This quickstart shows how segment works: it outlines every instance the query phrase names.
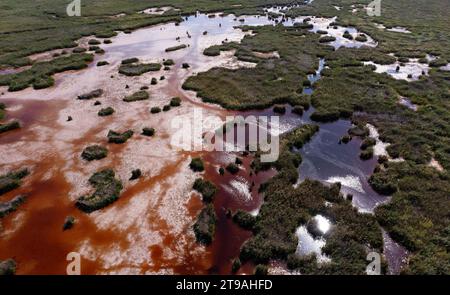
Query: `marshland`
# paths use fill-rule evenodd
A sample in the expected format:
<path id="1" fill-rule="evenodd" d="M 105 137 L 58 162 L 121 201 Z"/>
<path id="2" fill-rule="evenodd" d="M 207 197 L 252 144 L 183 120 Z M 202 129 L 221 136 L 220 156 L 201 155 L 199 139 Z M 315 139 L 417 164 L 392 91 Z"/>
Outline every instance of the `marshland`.
<path id="1" fill-rule="evenodd" d="M 66 13 L 67 0 L 18 1 L 4 0 L 0 13 L 0 274 L 65 274 L 67 253 L 80 252 L 82 274 L 366 274 L 367 256 L 371 251 L 382 255 L 381 274 L 449 274 L 450 202 L 450 51 L 449 2 L 438 0 L 383 0 L 380 17 L 367 15 L 368 0 L 330 0 L 296 1 L 281 0 L 183 1 L 179 0 L 135 1 L 110 0 L 82 1 L 82 17 L 69 17 Z M 262 163 L 260 151 L 185 151 L 171 145 L 174 117 L 196 122 L 194 109 L 223 119 L 231 115 L 279 116 L 279 128 L 271 131 L 280 137 L 280 153 L 276 162 Z"/>

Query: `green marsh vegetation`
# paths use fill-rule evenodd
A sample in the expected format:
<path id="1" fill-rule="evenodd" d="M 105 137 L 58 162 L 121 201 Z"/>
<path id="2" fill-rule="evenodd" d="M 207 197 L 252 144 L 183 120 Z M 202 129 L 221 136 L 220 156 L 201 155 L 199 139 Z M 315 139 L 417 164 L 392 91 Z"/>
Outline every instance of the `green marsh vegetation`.
<path id="1" fill-rule="evenodd" d="M 0 218 L 2 218 L 14 212 L 18 209 L 20 205 L 24 203 L 26 199 L 26 197 L 22 195 L 20 195 L 15 197 L 11 200 L 6 202 L 0 202 Z"/>
<path id="2" fill-rule="evenodd" d="M 256 69 L 214 69 L 188 79 L 184 87 L 196 91 L 205 102 L 217 103 L 229 109 L 246 109 L 268 107 L 280 102 L 301 105 L 298 101 L 309 103 L 309 97 L 301 96 L 299 91 L 308 71 L 317 67 L 317 57 L 324 57 L 329 67 L 322 72 L 322 78 L 314 86 L 311 102 L 315 109 L 311 119 L 326 122 L 348 117 L 358 128 L 351 131 L 349 135 L 366 137 L 365 123 L 370 123 L 378 129 L 382 141 L 391 143 L 387 149 L 391 157 L 405 159 L 404 163 L 383 162 L 368 181 L 376 191 L 392 196 L 391 202 L 378 206 L 374 217 L 356 214 L 344 200 L 333 201 L 333 208 L 342 208 L 342 214 L 334 219 L 349 218 L 332 232 L 323 251 L 332 258 L 331 265 L 317 269 L 314 259 L 300 259 L 292 254 L 295 246 L 294 227 L 307 220 L 312 214 L 320 212 L 331 218 L 329 209 L 309 207 L 308 200 L 314 191 L 316 198 L 324 188 L 320 184 L 308 181 L 300 185 L 288 199 L 284 199 L 283 188 L 299 178 L 295 169 L 279 169 L 291 163 L 299 164 L 301 157 L 283 151 L 276 165 L 279 174 L 266 185 L 266 200 L 258 217 L 273 216 L 273 212 L 288 212 L 289 208 L 279 207 L 282 199 L 287 203 L 300 199 L 307 204 L 301 204 L 302 216 L 287 219 L 297 221 L 286 227 L 284 220 L 256 223 L 255 236 L 244 245 L 241 258 L 264 262 L 273 257 L 287 258 L 290 266 L 300 267 L 304 273 L 361 273 L 365 267 L 363 242 L 369 242 L 373 249 L 381 249 L 380 224 L 398 242 L 411 251 L 410 264 L 402 271 L 409 273 L 449 274 L 450 270 L 448 251 L 450 176 L 450 104 L 450 72 L 436 68 L 447 63 L 450 56 L 448 21 L 449 15 L 448 3 L 440 1 L 389 1 L 383 4 L 383 15 L 374 19 L 367 16 L 364 11 L 353 14 L 349 12 L 352 1 L 339 1 L 340 11 L 334 10 L 335 0 L 314 0 L 313 4 L 288 11 L 289 15 L 315 15 L 327 17 L 338 16 L 337 24 L 352 26 L 374 38 L 379 43 L 376 48 L 342 48 L 336 51 L 318 42 L 319 34 L 311 35 L 301 28 L 263 27 L 255 29 L 256 36 L 246 36 L 241 44 L 229 43 L 204 50 L 206 55 L 218 55 L 221 50 L 235 49 L 238 59 L 257 63 Z M 384 64 L 391 64 L 397 60 L 391 53 L 400 58 L 421 58 L 424 62 L 426 54 L 437 56 L 429 75 L 412 82 L 394 79 L 386 74 L 376 74 L 372 66 L 363 66 L 364 60 Z M 256 50 L 266 52 L 277 50 L 280 54 L 280 60 L 259 60 L 250 53 Z M 375 21 L 388 27 L 401 26 L 411 30 L 410 34 L 391 32 L 375 27 Z M 419 107 L 417 112 L 398 105 L 399 97 L 406 97 Z M 443 166 L 443 172 L 427 165 L 433 157 Z M 362 152 L 362 158 L 372 157 L 372 148 L 370 143 Z M 352 255 L 345 257 L 338 253 L 352 248 Z M 255 169 L 272 167 L 255 162 Z M 287 237 L 267 238 L 285 232 Z M 296 50 L 289 51 L 289 39 Z M 357 228 L 353 225 L 361 222 L 365 225 Z"/>
<path id="3" fill-rule="evenodd" d="M 202 159 L 200 158 L 194 158 L 190 161 L 192 162 L 189 164 L 190 169 L 194 171 L 195 172 L 200 172 L 204 171 L 204 164 Z"/>
<path id="4" fill-rule="evenodd" d="M 114 114 L 115 110 L 111 107 L 105 107 L 107 108 L 103 108 L 98 111 L 98 116 L 105 117 L 105 116 L 109 116 L 113 114 Z"/>
<path id="5" fill-rule="evenodd" d="M 136 92 L 131 95 L 124 98 L 123 97 L 123 101 L 128 102 L 140 101 L 149 99 L 149 97 L 150 97 L 148 92 L 144 90 L 142 90 L 137 92 Z"/>
<path id="6" fill-rule="evenodd" d="M 103 89 L 97 89 L 88 93 L 80 95 L 77 98 L 80 100 L 89 100 L 91 99 L 100 97 L 104 93 Z"/>
<path id="7" fill-rule="evenodd" d="M 264 202 L 257 217 L 253 217 L 243 212 L 235 214 L 233 220 L 242 226 L 253 231 L 254 235 L 242 247 L 240 257 L 242 261 L 250 260 L 256 263 L 264 264 L 273 259 L 286 260 L 291 268 L 300 270 L 303 274 L 364 274 L 366 265 L 366 247 L 380 251 L 382 247 L 382 239 L 381 230 L 374 216 L 369 214 L 361 214 L 340 194 L 340 184 L 326 186 L 317 181 L 306 180 L 293 188 L 298 178 L 298 172 L 297 168 L 301 162 L 301 156 L 293 152 L 293 147 L 300 147 L 310 140 L 318 130 L 317 125 L 304 125 L 282 136 L 280 144 L 280 156 L 278 162 L 273 165 L 278 171 L 277 175 L 262 186 L 260 190 L 264 196 Z M 319 265 L 315 258 L 306 264 L 304 258 L 295 254 L 298 241 L 294 234 L 299 225 L 306 225 L 316 214 L 321 214 L 327 217 L 333 225 L 326 237 L 327 242 L 322 252 L 331 258 L 331 262 Z M 253 165 L 255 171 L 268 168 L 257 164 Z M 330 202 L 332 206 L 326 206 L 326 202 Z"/>
<path id="8" fill-rule="evenodd" d="M 124 143 L 133 136 L 134 132 L 132 130 L 128 130 L 122 133 L 111 130 L 110 130 L 107 135 L 109 143 L 122 144 Z"/>
<path id="9" fill-rule="evenodd" d="M 86 54 L 75 54 L 68 56 L 59 57 L 50 61 L 38 62 L 34 64 L 30 68 L 14 74 L 0 75 L 0 86 L 8 86 L 8 91 L 17 91 L 22 90 L 31 86 L 35 89 L 40 89 L 53 86 L 54 82 L 52 75 L 69 70 L 78 70 L 86 68 L 89 63 L 93 60 L 93 56 L 90 54 Z"/>
<path id="10" fill-rule="evenodd" d="M 197 242 L 207 245 L 212 243 L 214 237 L 217 218 L 214 208 L 212 204 L 208 204 L 206 207 L 201 210 L 193 227 Z"/>
<path id="11" fill-rule="evenodd" d="M 4 194 L 21 186 L 22 182 L 22 179 L 28 175 L 29 174 L 29 170 L 25 168 L 20 170 L 11 172 L 0 176 L 0 195 Z"/>
<path id="12" fill-rule="evenodd" d="M 115 177 L 115 172 L 111 169 L 106 169 L 95 173 L 89 178 L 89 183 L 95 188 L 95 192 L 92 195 L 80 197 L 76 202 L 76 206 L 81 210 L 88 213 L 101 209 L 109 205 L 117 200 L 123 187 L 121 181 Z"/>
<path id="13" fill-rule="evenodd" d="M 18 129 L 21 127 L 20 122 L 16 120 L 14 120 L 4 123 L 0 123 L 0 134 L 5 132 L 13 130 Z"/>
<path id="14" fill-rule="evenodd" d="M 290 3 L 290 0 L 252 0 L 243 2 L 238 0 L 226 2 L 220 2 L 212 0 L 203 0 L 188 2 L 181 0 L 160 0 L 149 2 L 145 0 L 129 1 L 119 0 L 99 1 L 83 3 L 82 8 L 82 17 L 70 17 L 66 15 L 67 0 L 45 0 L 37 2 L 18 2 L 14 0 L 3 0 L 0 12 L 2 23 L 0 31 L 0 69 L 4 67 L 18 67 L 33 64 L 32 60 L 28 56 L 33 54 L 55 49 L 73 48 L 78 45 L 74 42 L 82 37 L 93 35 L 97 38 L 110 38 L 116 35 L 118 31 L 130 32 L 139 28 L 162 23 L 182 21 L 181 15 L 193 14 L 197 11 L 225 11 L 229 13 L 243 14 L 248 13 L 262 13 L 262 5 L 277 3 L 281 4 Z M 161 15 L 150 15 L 137 12 L 150 7 L 160 7 L 163 6 L 172 6 L 180 11 L 170 10 Z M 33 80 L 40 78 L 39 73 L 30 73 Z M 124 12 L 124 17 L 117 18 L 113 16 Z M 239 7 L 232 7 L 233 3 L 243 5 Z M 109 39 L 105 39 L 104 43 L 111 43 Z M 48 80 L 46 85 L 52 84 Z M 11 90 L 17 89 L 11 86 Z"/>
<path id="15" fill-rule="evenodd" d="M 158 71 L 162 68 L 161 64 L 157 63 L 144 63 L 136 64 L 132 63 L 128 63 L 126 64 L 122 64 L 119 68 L 119 73 L 128 76 L 138 76 L 151 71 Z"/>
<path id="16" fill-rule="evenodd" d="M 226 108 L 238 110 L 260 108 L 265 108 L 277 103 L 289 103 L 293 105 L 308 104 L 308 98 L 301 95 L 303 82 L 307 80 L 306 75 L 318 67 L 318 56 L 323 56 L 332 49 L 327 46 L 321 46 L 317 43 L 318 35 L 309 33 L 305 30 L 280 26 L 266 26 L 253 29 L 255 36 L 246 36 L 240 44 L 230 43 L 214 47 L 215 53 L 207 53 L 211 55 L 219 54 L 221 50 L 235 49 L 237 58 L 244 61 L 257 63 L 256 68 L 241 68 L 234 70 L 219 68 L 215 68 L 205 73 L 200 73 L 187 79 L 183 87 L 184 89 L 193 90 L 206 102 L 217 103 Z M 255 57 L 254 52 L 267 53 L 277 51 L 281 58 L 265 59 Z"/>
<path id="17" fill-rule="evenodd" d="M 179 50 L 187 48 L 187 45 L 185 44 L 181 44 L 176 46 L 170 47 L 165 49 L 166 52 L 170 52 Z"/>
<path id="18" fill-rule="evenodd" d="M 108 153 L 108 151 L 105 147 L 98 145 L 91 145 L 93 146 L 89 146 L 84 149 L 81 155 L 82 158 L 88 161 L 98 160 L 102 159 L 106 157 Z"/>
<path id="19" fill-rule="evenodd" d="M 194 183 L 193 188 L 195 190 L 199 192 L 202 196 L 202 198 L 203 202 L 208 203 L 212 202 L 217 191 L 216 187 L 211 181 L 205 180 L 201 178 L 197 178 Z"/>

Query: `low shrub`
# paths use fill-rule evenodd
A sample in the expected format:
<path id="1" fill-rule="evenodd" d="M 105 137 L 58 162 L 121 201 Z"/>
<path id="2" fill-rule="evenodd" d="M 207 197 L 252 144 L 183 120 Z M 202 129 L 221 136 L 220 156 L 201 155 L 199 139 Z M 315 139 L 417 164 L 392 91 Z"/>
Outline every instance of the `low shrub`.
<path id="1" fill-rule="evenodd" d="M 89 179 L 89 183 L 95 188 L 95 192 L 89 196 L 83 196 L 79 198 L 76 202 L 76 206 L 81 210 L 88 213 L 101 209 L 111 204 L 117 200 L 123 187 L 121 181 L 115 178 L 115 172 L 111 169 L 107 169 L 94 173 Z"/>
<path id="2" fill-rule="evenodd" d="M 238 173 L 240 169 L 239 168 L 235 163 L 231 163 L 226 166 L 226 169 L 229 173 L 234 174 Z"/>
<path id="3" fill-rule="evenodd" d="M 204 203 L 209 203 L 213 201 L 217 190 L 216 186 L 211 182 L 207 180 L 203 180 L 202 178 L 197 178 L 194 183 L 193 188 L 193 189 L 197 191 L 202 195 L 202 199 Z"/>
<path id="4" fill-rule="evenodd" d="M 8 173 L 8 174 L 0 176 L 0 195 L 4 194 L 19 187 L 22 183 L 22 179 L 29 174 L 29 173 L 28 169 L 22 169 L 17 171 Z"/>
<path id="5" fill-rule="evenodd" d="M 89 100 L 93 98 L 97 98 L 101 96 L 104 92 L 103 89 L 97 89 L 88 93 L 80 95 L 77 98 L 80 100 Z"/>
<path id="6" fill-rule="evenodd" d="M 89 146 L 84 149 L 81 155 L 82 158 L 88 161 L 99 160 L 104 158 L 107 157 L 108 151 L 105 147 L 98 145 L 92 145 L 94 146 Z"/>
<path id="7" fill-rule="evenodd" d="M 135 63 L 139 62 L 139 59 L 135 57 L 131 58 L 130 58 L 122 60 L 121 64 L 123 65 Z"/>
<path id="8" fill-rule="evenodd" d="M 18 129 L 21 127 L 20 122 L 16 120 L 12 120 L 12 121 L 2 124 L 0 124 L 0 134 L 5 132 L 13 130 Z"/>
<path id="9" fill-rule="evenodd" d="M 189 164 L 190 169 L 194 171 L 195 172 L 200 172 L 204 171 L 204 166 L 203 162 L 201 158 L 194 158 L 190 161 L 192 162 Z"/>
<path id="10" fill-rule="evenodd" d="M 212 243 L 215 233 L 217 219 L 213 205 L 209 204 L 203 209 L 198 216 L 196 221 L 193 227 L 197 242 L 202 243 L 200 244 L 208 245 Z"/>
<path id="11" fill-rule="evenodd" d="M 238 210 L 233 216 L 233 221 L 241 227 L 247 230 L 253 230 L 254 227 L 256 222 L 256 218 L 249 213 L 245 211 L 241 210 Z"/>
<path id="12" fill-rule="evenodd" d="M 105 107 L 107 108 L 103 108 L 98 111 L 98 116 L 99 116 L 103 117 L 112 115 L 115 111 L 112 107 Z"/>
<path id="13" fill-rule="evenodd" d="M 98 67 L 102 66 L 109 65 L 109 62 L 107 61 L 99 61 L 97 64 Z"/>
<path id="14" fill-rule="evenodd" d="M 175 63 L 172 59 L 168 59 L 164 61 L 163 64 L 165 66 L 170 66 L 175 65 Z"/>
<path id="15" fill-rule="evenodd" d="M 135 180 L 141 177 L 142 175 L 142 171 L 140 169 L 136 169 L 132 171 L 132 174 L 129 180 L 131 180 L 129 181 Z"/>
<path id="16" fill-rule="evenodd" d="M 181 44 L 176 46 L 170 47 L 165 49 L 166 52 L 170 52 L 180 50 L 188 47 L 187 46 L 186 44 Z"/>
<path id="17" fill-rule="evenodd" d="M 144 129 L 143 127 L 142 134 L 142 135 L 152 137 L 150 136 L 154 136 L 155 132 L 155 129 L 153 128 L 145 127 Z"/>
<path id="18" fill-rule="evenodd" d="M 72 216 L 67 216 L 65 220 L 63 225 L 63 229 L 64 231 L 67 230 L 71 229 L 74 226 L 75 222 L 75 218 Z"/>
<path id="19" fill-rule="evenodd" d="M 123 99 L 124 102 L 129 102 L 140 101 L 149 99 L 149 94 L 148 92 L 144 90 L 139 90 L 141 91 L 136 92 L 131 95 L 124 98 Z"/>
<path id="20" fill-rule="evenodd" d="M 174 97 L 172 98 L 171 98 L 170 102 L 170 106 L 173 107 L 177 107 L 181 105 L 181 99 L 178 97 Z"/>
<path id="21" fill-rule="evenodd" d="M 132 130 L 129 130 L 122 133 L 120 133 L 110 130 L 108 133 L 107 138 L 108 136 L 108 142 L 111 143 L 121 144 L 126 142 L 127 140 L 131 138 L 134 133 Z"/>
<path id="22" fill-rule="evenodd" d="M 152 114 L 160 113 L 161 112 L 161 108 L 159 107 L 152 107 L 150 111 Z"/>
<path id="23" fill-rule="evenodd" d="M 124 64 L 119 67 L 119 73 L 128 76 L 138 76 L 151 71 L 158 71 L 162 68 L 161 64 L 155 63 L 149 63 L 147 64 Z"/>

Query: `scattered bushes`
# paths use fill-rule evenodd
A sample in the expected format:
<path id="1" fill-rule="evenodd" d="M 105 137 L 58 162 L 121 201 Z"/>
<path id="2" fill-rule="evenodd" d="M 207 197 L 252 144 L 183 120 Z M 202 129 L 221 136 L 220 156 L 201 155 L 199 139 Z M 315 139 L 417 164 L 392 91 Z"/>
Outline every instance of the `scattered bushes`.
<path id="1" fill-rule="evenodd" d="M 84 149 L 81 155 L 82 158 L 88 161 L 99 160 L 104 158 L 107 157 L 108 153 L 108 151 L 105 147 L 98 145 L 92 145 L 94 146 L 89 146 Z"/>
<path id="2" fill-rule="evenodd" d="M 82 196 L 77 200 L 76 205 L 79 209 L 87 213 L 89 213 L 103 208 L 109 205 L 117 200 L 123 187 L 121 181 L 115 178 L 115 172 L 111 169 L 107 169 L 94 173 L 89 179 L 89 183 L 95 188 L 95 192 L 89 196 Z"/>
<path id="3" fill-rule="evenodd" d="M 188 63 L 183 63 L 182 66 L 183 69 L 187 69 L 191 67 L 190 66 Z"/>
<path id="4" fill-rule="evenodd" d="M 129 138 L 131 138 L 134 132 L 131 130 L 126 131 L 122 133 L 120 133 L 110 130 L 108 133 L 107 138 L 108 136 L 108 142 L 111 143 L 121 144 L 126 142 Z"/>

